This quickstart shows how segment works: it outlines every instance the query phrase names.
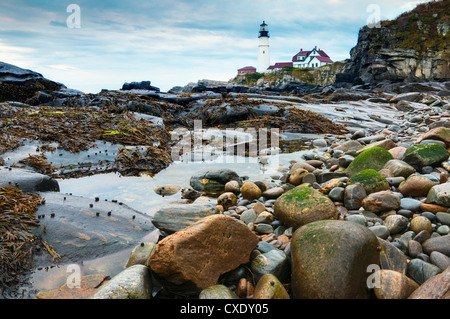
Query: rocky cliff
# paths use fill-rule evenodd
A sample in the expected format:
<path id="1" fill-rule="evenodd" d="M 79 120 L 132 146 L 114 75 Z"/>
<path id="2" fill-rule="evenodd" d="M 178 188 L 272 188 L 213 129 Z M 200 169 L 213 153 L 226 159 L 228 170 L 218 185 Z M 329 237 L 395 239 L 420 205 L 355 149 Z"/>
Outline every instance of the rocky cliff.
<path id="1" fill-rule="evenodd" d="M 383 81 L 397 82 L 402 81 L 408 82 L 430 80 L 450 80 L 450 42 L 449 38 L 450 16 L 450 1 L 444 1 L 434 1 L 418 5 L 414 10 L 404 13 L 394 20 L 390 21 L 382 21 L 379 26 L 372 27 L 366 26 L 360 30 L 357 44 L 350 52 L 351 58 L 347 60 L 342 74 L 338 75 L 335 81 L 375 85 Z"/>

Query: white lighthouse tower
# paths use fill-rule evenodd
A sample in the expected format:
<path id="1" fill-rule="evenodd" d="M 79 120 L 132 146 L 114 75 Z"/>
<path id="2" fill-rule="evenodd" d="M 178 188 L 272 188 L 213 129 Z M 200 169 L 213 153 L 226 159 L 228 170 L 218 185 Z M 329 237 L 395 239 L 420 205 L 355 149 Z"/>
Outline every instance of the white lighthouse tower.
<path id="1" fill-rule="evenodd" d="M 270 65 L 270 60 L 269 41 L 270 35 L 269 37 L 268 25 L 267 25 L 264 20 L 263 22 L 260 26 L 259 37 L 259 51 L 257 68 L 257 72 L 262 73 L 266 72 L 266 71 Z"/>

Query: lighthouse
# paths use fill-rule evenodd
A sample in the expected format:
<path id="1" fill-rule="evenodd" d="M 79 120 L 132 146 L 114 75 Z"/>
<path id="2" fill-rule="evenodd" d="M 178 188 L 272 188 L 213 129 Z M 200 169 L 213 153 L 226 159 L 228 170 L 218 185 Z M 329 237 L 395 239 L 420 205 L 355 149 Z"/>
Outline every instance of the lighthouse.
<path id="1" fill-rule="evenodd" d="M 260 26 L 259 37 L 259 52 L 258 57 L 257 72 L 262 73 L 266 72 L 266 71 L 270 65 L 270 60 L 269 41 L 270 35 L 269 37 L 268 25 L 267 25 L 264 20 L 263 22 Z"/>

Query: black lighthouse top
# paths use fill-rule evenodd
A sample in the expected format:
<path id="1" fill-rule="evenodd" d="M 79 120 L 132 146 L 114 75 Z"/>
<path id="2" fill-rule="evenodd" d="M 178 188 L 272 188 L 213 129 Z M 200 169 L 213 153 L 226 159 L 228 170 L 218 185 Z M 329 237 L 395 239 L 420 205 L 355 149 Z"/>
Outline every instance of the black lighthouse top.
<path id="1" fill-rule="evenodd" d="M 263 23 L 260 25 L 259 38 L 262 37 L 270 37 L 269 35 L 268 26 L 265 22 L 264 20 Z"/>

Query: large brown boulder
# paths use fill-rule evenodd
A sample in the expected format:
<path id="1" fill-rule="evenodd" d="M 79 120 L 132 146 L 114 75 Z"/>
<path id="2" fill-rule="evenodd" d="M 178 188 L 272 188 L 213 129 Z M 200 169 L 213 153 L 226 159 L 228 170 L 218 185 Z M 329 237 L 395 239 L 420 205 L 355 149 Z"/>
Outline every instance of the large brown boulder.
<path id="1" fill-rule="evenodd" d="M 190 226 L 167 237 L 160 241 L 148 264 L 158 281 L 168 290 L 176 294 L 187 296 L 196 296 L 201 290 L 216 284 L 220 275 L 236 268 L 240 265 L 249 261 L 251 252 L 256 246 L 259 241 L 257 237 L 246 225 L 231 217 L 217 214 L 202 219 Z"/>
<path id="2" fill-rule="evenodd" d="M 291 241 L 292 273 L 292 290 L 295 298 L 308 299 L 344 299 L 367 298 L 369 294 L 367 283 L 369 272 L 367 272 L 368 265 L 379 265 L 379 244 L 375 234 L 362 225 L 346 221 L 324 220 L 311 223 L 296 230 Z"/>

